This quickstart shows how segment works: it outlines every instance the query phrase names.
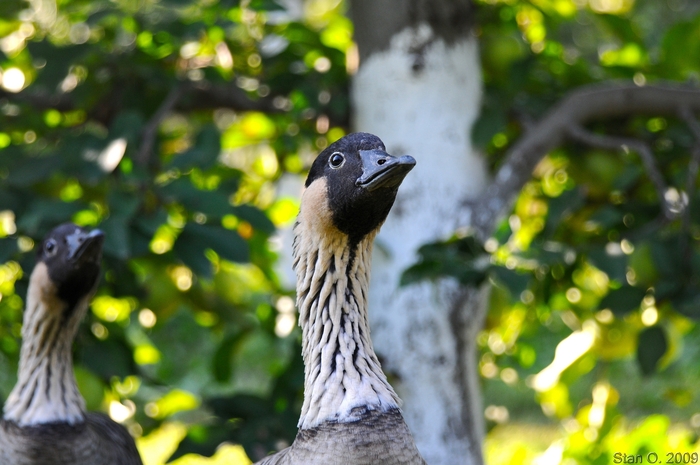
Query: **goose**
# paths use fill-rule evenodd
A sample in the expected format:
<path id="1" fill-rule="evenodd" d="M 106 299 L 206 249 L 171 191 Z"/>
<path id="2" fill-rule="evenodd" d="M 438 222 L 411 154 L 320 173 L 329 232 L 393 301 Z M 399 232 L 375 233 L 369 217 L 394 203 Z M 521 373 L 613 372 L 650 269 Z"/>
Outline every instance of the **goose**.
<path id="1" fill-rule="evenodd" d="M 21 349 L 17 383 L 5 403 L 0 424 L 0 465 L 142 465 L 133 439 L 124 427 L 114 422 L 104 414 L 86 413 L 85 402 L 78 390 L 73 370 L 72 344 L 80 322 L 85 314 L 98 282 L 104 234 L 99 230 L 89 231 L 67 222 L 55 228 L 46 236 L 37 251 L 37 262 L 30 276 L 23 321 Z"/>
<path id="2" fill-rule="evenodd" d="M 377 136 L 366 133 L 356 133 L 345 136 L 322 151 L 312 164 L 301 199 L 300 211 L 294 226 L 293 265 L 297 278 L 296 291 L 302 337 L 302 352 L 305 368 L 304 398 L 296 437 L 291 446 L 261 460 L 256 465 L 371 465 L 425 464 L 400 411 L 400 401 L 383 372 L 372 345 L 367 313 L 367 302 L 372 246 L 376 235 L 392 207 L 400 184 L 416 162 L 412 156 L 395 157 L 388 154 L 383 143 Z"/>

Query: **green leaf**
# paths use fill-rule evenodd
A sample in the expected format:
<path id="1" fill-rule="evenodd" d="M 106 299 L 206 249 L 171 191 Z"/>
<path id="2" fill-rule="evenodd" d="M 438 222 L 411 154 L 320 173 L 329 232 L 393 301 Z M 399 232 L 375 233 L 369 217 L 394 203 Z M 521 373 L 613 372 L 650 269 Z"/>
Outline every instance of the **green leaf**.
<path id="1" fill-rule="evenodd" d="M 105 341 L 99 341 L 93 340 L 90 342 L 84 341 L 79 352 L 78 356 L 82 363 L 91 371 L 99 375 L 105 380 L 109 380 L 115 376 L 123 378 L 134 373 L 135 365 L 132 356 L 131 349 L 122 341 L 111 338 Z"/>
<path id="2" fill-rule="evenodd" d="M 137 211 L 141 203 L 141 197 L 134 193 L 129 193 L 117 190 L 112 190 L 108 195 L 107 200 L 110 211 L 110 216 L 116 216 L 125 221 L 126 221 L 133 217 Z"/>
<path id="3" fill-rule="evenodd" d="M 204 255 L 205 247 L 199 241 L 199 239 L 190 232 L 183 231 L 177 239 L 173 247 L 173 251 L 179 259 L 197 275 L 205 277 L 211 277 L 213 273 L 212 269 L 212 265 L 208 258 Z"/>
<path id="4" fill-rule="evenodd" d="M 270 406 L 264 400 L 257 396 L 251 395 L 241 394 L 236 396 L 215 398 L 208 400 L 207 405 L 222 418 L 243 418 L 241 419 L 253 418 L 270 413 Z"/>
<path id="5" fill-rule="evenodd" d="M 50 229 L 59 224 L 70 220 L 74 213 L 85 208 L 84 204 L 80 202 L 72 202 L 68 203 L 57 200 L 40 198 L 32 202 L 27 209 L 26 213 L 22 217 L 18 219 L 17 224 L 18 229 L 30 235 L 37 237 L 43 236 Z"/>
<path id="6" fill-rule="evenodd" d="M 638 182 L 641 177 L 644 173 L 643 169 L 639 166 L 635 164 L 629 164 L 624 167 L 623 171 L 620 175 L 616 177 L 613 183 L 613 188 L 618 190 L 625 191 L 631 188 L 634 184 Z"/>
<path id="7" fill-rule="evenodd" d="M 666 277 L 683 278 L 683 267 L 678 265 L 684 262 L 687 258 L 683 256 L 683 252 L 680 246 L 681 242 L 677 236 L 662 240 L 650 241 L 651 255 L 656 266 L 659 274 Z"/>
<path id="8" fill-rule="evenodd" d="M 198 167 L 202 169 L 207 169 L 214 165 L 221 150 L 221 136 L 215 125 L 207 125 L 199 133 L 193 147 L 178 155 L 174 156 L 168 167 L 170 169 L 182 169 L 194 167 Z"/>
<path id="9" fill-rule="evenodd" d="M 681 292 L 672 299 L 673 307 L 679 312 L 689 317 L 696 319 L 700 319 L 700 291 L 693 287 L 689 287 Z"/>
<path id="10" fill-rule="evenodd" d="M 112 123 L 109 132 L 109 139 L 112 140 L 119 138 L 125 138 L 127 141 L 127 151 L 129 146 L 134 146 L 140 143 L 140 138 L 143 127 L 145 123 L 143 116 L 138 112 L 134 110 L 126 110 L 118 114 Z"/>
<path id="11" fill-rule="evenodd" d="M 285 10 L 285 7 L 281 5 L 277 1 L 273 0 L 251 0 L 249 8 L 260 11 L 276 11 Z"/>
<path id="12" fill-rule="evenodd" d="M 128 224 L 120 217 L 115 215 L 108 218 L 100 224 L 100 229 L 104 230 L 105 236 L 103 249 L 105 254 L 111 255 L 123 260 L 129 258 L 131 250 L 131 245 L 130 236 L 128 230 Z"/>
<path id="13" fill-rule="evenodd" d="M 607 26 L 607 30 L 618 38 L 623 42 L 642 43 L 642 40 L 632 22 L 627 17 L 623 17 L 612 14 L 601 14 L 596 17 Z"/>
<path id="14" fill-rule="evenodd" d="M 443 275 L 443 267 L 441 262 L 433 260 L 428 261 L 422 261 L 411 266 L 405 270 L 403 272 L 400 279 L 400 285 L 404 286 L 416 283 L 424 280 L 437 278 Z"/>
<path id="15" fill-rule="evenodd" d="M 171 462 L 187 454 L 196 454 L 206 457 L 211 457 L 222 443 L 230 441 L 232 436 L 231 425 L 216 423 L 210 426 L 196 426 L 190 429 L 186 437 L 181 441 L 176 450 L 169 458 L 167 462 Z"/>
<path id="16" fill-rule="evenodd" d="M 23 188 L 35 184 L 48 178 L 62 167 L 63 161 L 60 156 L 52 156 L 39 158 L 24 156 L 20 163 L 11 168 L 7 182 L 11 185 Z"/>
<path id="17" fill-rule="evenodd" d="M 50 91 L 53 92 L 66 77 L 71 67 L 81 60 L 94 46 L 87 44 L 64 46 L 60 46 L 54 45 L 52 41 L 46 40 L 39 41 L 28 41 L 27 46 L 33 60 L 39 60 L 41 59 L 46 60 L 46 64 L 39 72 L 34 84 Z"/>
<path id="18" fill-rule="evenodd" d="M 275 226 L 265 213 L 261 210 L 251 205 L 240 205 L 232 208 L 234 215 L 243 220 L 249 222 L 255 229 L 267 234 L 271 234 L 275 232 Z"/>
<path id="19" fill-rule="evenodd" d="M 17 238 L 6 237 L 4 238 L 0 238 L 0 263 L 3 263 L 10 259 L 18 251 L 17 244 Z"/>
<path id="20" fill-rule="evenodd" d="M 666 299 L 672 299 L 676 297 L 682 293 L 683 289 L 682 283 L 676 280 L 662 279 L 654 286 L 654 295 L 656 300 L 659 301 Z"/>
<path id="21" fill-rule="evenodd" d="M 500 266 L 492 266 L 490 269 L 490 274 L 499 282 L 506 287 L 515 298 L 519 298 L 522 292 L 525 291 L 528 287 L 532 278 L 531 274 L 508 269 L 508 268 Z"/>
<path id="22" fill-rule="evenodd" d="M 221 217 L 227 214 L 233 213 L 233 208 L 229 201 L 229 196 L 219 189 L 208 191 L 201 190 L 192 185 L 188 178 L 179 178 L 161 188 L 161 194 L 168 200 L 179 203 L 192 212 L 201 212 L 208 216 Z"/>
<path id="23" fill-rule="evenodd" d="M 220 382 L 227 382 L 231 379 L 232 371 L 233 371 L 232 362 L 234 347 L 245 333 L 241 333 L 231 335 L 225 338 L 216 350 L 213 361 L 213 373 L 216 380 Z"/>
<path id="24" fill-rule="evenodd" d="M 161 207 L 156 211 L 146 215 L 139 215 L 134 220 L 134 227 L 151 238 L 156 232 L 159 227 L 167 222 L 167 214 Z"/>
<path id="25" fill-rule="evenodd" d="M 12 191 L 0 188 L 0 211 L 9 210 L 17 212 L 21 207 L 21 206 L 26 199 L 22 199 L 20 194 Z"/>
<path id="26" fill-rule="evenodd" d="M 167 7 L 180 8 L 186 7 L 196 2 L 196 0 L 166 0 L 164 1 L 164 5 L 167 9 Z"/>
<path id="27" fill-rule="evenodd" d="M 627 256 L 623 254 L 615 255 L 611 255 L 603 248 L 588 251 L 587 256 L 588 260 L 597 268 L 604 272 L 611 278 L 620 282 L 626 282 L 627 264 Z"/>
<path id="28" fill-rule="evenodd" d="M 86 401 L 86 406 L 88 410 L 98 410 L 101 408 L 106 385 L 100 378 L 90 371 L 79 366 L 73 368 L 80 393 Z"/>
<path id="29" fill-rule="evenodd" d="M 700 60 L 700 16 L 698 16 L 690 22 L 681 22 L 671 27 L 666 34 L 662 42 L 662 52 L 665 59 L 661 68 L 666 79 L 683 80 L 697 72 L 697 64 Z"/>
<path id="30" fill-rule="evenodd" d="M 599 225 L 602 229 L 607 230 L 617 226 L 622 223 L 623 213 L 619 209 L 612 206 L 607 205 L 602 207 L 592 214 L 589 220 Z"/>
<path id="31" fill-rule="evenodd" d="M 612 290 L 600 301 L 599 308 L 602 309 L 608 308 L 617 316 L 622 316 L 640 307 L 642 300 L 646 294 L 645 290 L 627 285 L 626 285 L 616 289 Z"/>
<path id="32" fill-rule="evenodd" d="M 222 258 L 231 261 L 244 263 L 249 260 L 248 246 L 238 233 L 218 226 L 201 225 L 189 223 L 185 229 L 194 234 L 208 247 L 212 249 Z"/>
<path id="33" fill-rule="evenodd" d="M 105 254 L 111 255 L 122 260 L 128 259 L 132 253 L 132 239 L 134 236 L 130 231 L 130 224 L 132 219 L 137 212 L 141 203 L 141 197 L 137 195 L 118 190 L 111 190 L 107 197 L 107 202 L 109 206 L 110 216 L 99 225 L 105 231 L 105 239 L 104 248 Z"/>
<path id="34" fill-rule="evenodd" d="M 426 244 L 420 247 L 418 251 L 420 258 L 418 262 L 404 271 L 400 280 L 400 285 L 407 285 L 426 279 L 431 280 L 443 277 L 451 277 L 466 285 L 471 284 L 475 285 L 481 283 L 486 277 L 486 268 L 480 259 L 485 256 L 484 248 L 474 236 L 467 236 L 459 239 L 455 238 L 446 241 Z"/>
<path id="35" fill-rule="evenodd" d="M 659 361 L 667 351 L 668 347 L 667 337 L 663 329 L 659 326 L 654 326 L 646 329 L 641 332 L 638 339 L 637 360 L 643 375 L 648 376 L 655 372 Z"/>
<path id="36" fill-rule="evenodd" d="M 577 210 L 584 204 L 584 196 L 581 190 L 577 188 L 565 191 L 557 197 L 549 201 L 547 217 L 545 227 L 545 235 L 549 236 L 553 235 L 557 228 L 561 223 L 563 218 Z"/>
<path id="37" fill-rule="evenodd" d="M 249 258 L 248 244 L 234 231 L 228 230 L 219 226 L 194 224 L 189 222 L 178 237 L 173 248 L 176 254 L 183 262 L 197 273 L 206 276 L 211 276 L 211 265 L 209 261 L 203 254 L 208 247 L 218 254 L 223 259 L 236 262 L 247 262 Z"/>
<path id="38" fill-rule="evenodd" d="M 490 105 L 484 107 L 480 116 L 472 127 L 472 140 L 475 145 L 481 147 L 486 147 L 491 141 L 494 136 L 505 129 L 507 125 L 507 120 L 504 113 L 504 109 L 498 104 L 501 102 L 490 102 Z"/>
<path id="39" fill-rule="evenodd" d="M 26 9 L 26 3 L 21 0 L 5 0 L 2 2 L 0 2 L 0 18 L 13 18 L 22 10 Z"/>

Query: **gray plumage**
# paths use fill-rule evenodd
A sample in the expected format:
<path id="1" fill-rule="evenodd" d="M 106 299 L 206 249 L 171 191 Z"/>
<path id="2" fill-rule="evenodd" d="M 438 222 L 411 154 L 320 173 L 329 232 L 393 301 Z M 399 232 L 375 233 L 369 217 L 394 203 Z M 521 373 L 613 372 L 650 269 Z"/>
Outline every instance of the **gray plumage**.
<path id="1" fill-rule="evenodd" d="M 256 465 L 404 465 L 425 464 L 416 448 L 412 437 L 398 409 L 383 413 L 372 411 L 366 412 L 358 421 L 350 423 L 341 423 L 325 422 L 317 427 L 306 430 L 300 430 L 292 446 L 262 460 Z"/>
<path id="2" fill-rule="evenodd" d="M 99 280 L 101 255 L 104 236 L 100 230 L 89 232 L 73 224 L 63 224 L 50 232 L 38 248 L 37 263 L 30 277 L 22 329 L 23 336 L 17 382 L 5 403 L 0 424 L 0 465 L 142 465 L 133 439 L 125 428 L 102 414 L 86 413 L 84 400 L 78 390 L 73 371 L 72 345 L 80 323 L 86 312 Z"/>
<path id="3" fill-rule="evenodd" d="M 25 427 L 20 427 L 12 422 L 0 420 L 0 465 L 142 465 L 133 439 L 124 427 L 116 423 L 104 414 L 88 413 L 84 422 L 73 425 L 65 423 L 54 423 Z"/>
<path id="4" fill-rule="evenodd" d="M 394 157 L 386 153 L 382 141 L 370 134 L 357 133 L 346 136 L 323 151 L 313 163 L 306 182 L 298 218 L 294 229 L 293 264 L 297 277 L 297 304 L 302 335 L 302 353 L 305 365 L 304 399 L 297 436 L 291 446 L 260 461 L 257 465 L 425 465 L 399 409 L 399 399 L 388 382 L 372 346 L 367 315 L 367 300 L 372 246 L 374 238 L 392 206 L 401 181 L 416 163 L 411 156 Z"/>

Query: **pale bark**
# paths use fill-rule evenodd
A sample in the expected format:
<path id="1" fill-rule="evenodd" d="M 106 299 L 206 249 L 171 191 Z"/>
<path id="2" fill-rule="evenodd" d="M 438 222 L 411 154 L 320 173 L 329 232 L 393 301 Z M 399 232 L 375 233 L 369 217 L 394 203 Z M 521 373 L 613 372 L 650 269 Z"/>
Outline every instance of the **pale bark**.
<path id="1" fill-rule="evenodd" d="M 468 29 L 471 4 L 467 2 L 377 1 L 353 2 L 361 65 L 353 83 L 353 129 L 375 133 L 383 139 L 390 154 L 412 154 L 417 160 L 417 167 L 404 181 L 393 210 L 377 240 L 370 290 L 370 320 L 374 345 L 391 380 L 404 402 L 403 409 L 406 420 L 426 461 L 431 464 L 482 463 L 483 417 L 476 360 L 475 335 L 481 327 L 486 306 L 483 291 L 461 288 L 448 280 L 434 286 L 428 283 L 401 288 L 398 284 L 402 271 L 416 261 L 416 251 L 420 245 L 446 237 L 459 226 L 457 214 L 466 199 L 475 197 L 485 188 L 487 177 L 483 159 L 472 149 L 470 138 L 471 129 L 480 108 L 481 82 L 478 48 Z M 441 21 L 448 21 L 444 27 L 435 27 Z"/>
<path id="2" fill-rule="evenodd" d="M 470 2 L 373 0 L 354 0 L 353 7 L 356 35 L 362 62 L 353 84 L 354 129 L 375 133 L 384 140 L 391 154 L 411 153 L 419 163 L 403 185 L 395 207 L 377 241 L 370 292 L 370 319 L 375 347 L 394 386 L 404 401 L 404 414 L 422 454 L 430 464 L 482 463 L 483 415 L 476 362 L 476 335 L 481 328 L 486 308 L 487 289 L 461 288 L 449 281 L 398 288 L 401 273 L 414 262 L 419 245 L 444 238 L 457 229 L 468 227 L 483 241 L 489 237 L 531 175 L 538 162 L 553 149 L 571 140 L 590 145 L 631 149 L 640 156 L 661 201 L 664 222 L 671 220 L 664 196 L 666 188 L 651 151 L 642 141 L 592 134 L 583 127 L 594 121 L 641 114 L 684 118 L 692 132 L 700 135 L 700 127 L 692 114 L 700 111 L 700 91 L 693 87 L 673 85 L 639 86 L 611 83 L 590 86 L 571 91 L 509 149 L 493 180 L 489 180 L 481 158 L 471 147 L 469 135 L 480 104 L 480 66 L 475 42 L 468 34 Z M 696 174 L 700 152 L 696 149 L 689 170 Z M 687 184 L 694 187 L 694 175 Z"/>

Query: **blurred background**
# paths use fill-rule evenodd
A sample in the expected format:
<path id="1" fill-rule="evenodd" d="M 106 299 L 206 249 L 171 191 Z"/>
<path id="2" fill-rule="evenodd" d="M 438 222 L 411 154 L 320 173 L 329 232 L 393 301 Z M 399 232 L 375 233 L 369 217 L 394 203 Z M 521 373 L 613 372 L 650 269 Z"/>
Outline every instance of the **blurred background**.
<path id="1" fill-rule="evenodd" d="M 362 65 L 345 0 L 3 0 L 0 4 L 0 402 L 5 400 L 16 380 L 24 299 L 37 241 L 54 225 L 68 220 L 106 232 L 103 280 L 76 341 L 76 378 L 90 410 L 104 411 L 135 435 L 146 464 L 247 464 L 293 441 L 303 393 L 303 366 L 284 234 L 297 214 L 300 181 L 317 153 L 352 129 L 351 81 Z M 654 151 L 658 172 L 670 186 L 663 196 L 683 213 L 660 222 L 661 199 L 638 154 L 565 143 L 543 158 L 485 245 L 460 232 L 420 248 L 403 284 L 447 279 L 491 287 L 486 320 L 475 341 L 485 424 L 484 459 L 487 464 L 611 463 L 616 452 L 635 454 L 697 452 L 700 427 L 700 247 L 700 212 L 692 154 L 698 141 L 687 118 L 634 115 L 598 124 L 591 129 L 641 139 Z M 697 86 L 700 79 L 700 4 L 691 0 L 474 0 L 466 34 L 478 43 L 483 84 L 480 113 L 472 129 L 472 142 L 491 173 L 500 166 L 509 148 L 557 101 L 581 85 L 617 80 L 643 86 L 664 80 Z M 489 267 L 474 271 L 485 258 Z"/>

